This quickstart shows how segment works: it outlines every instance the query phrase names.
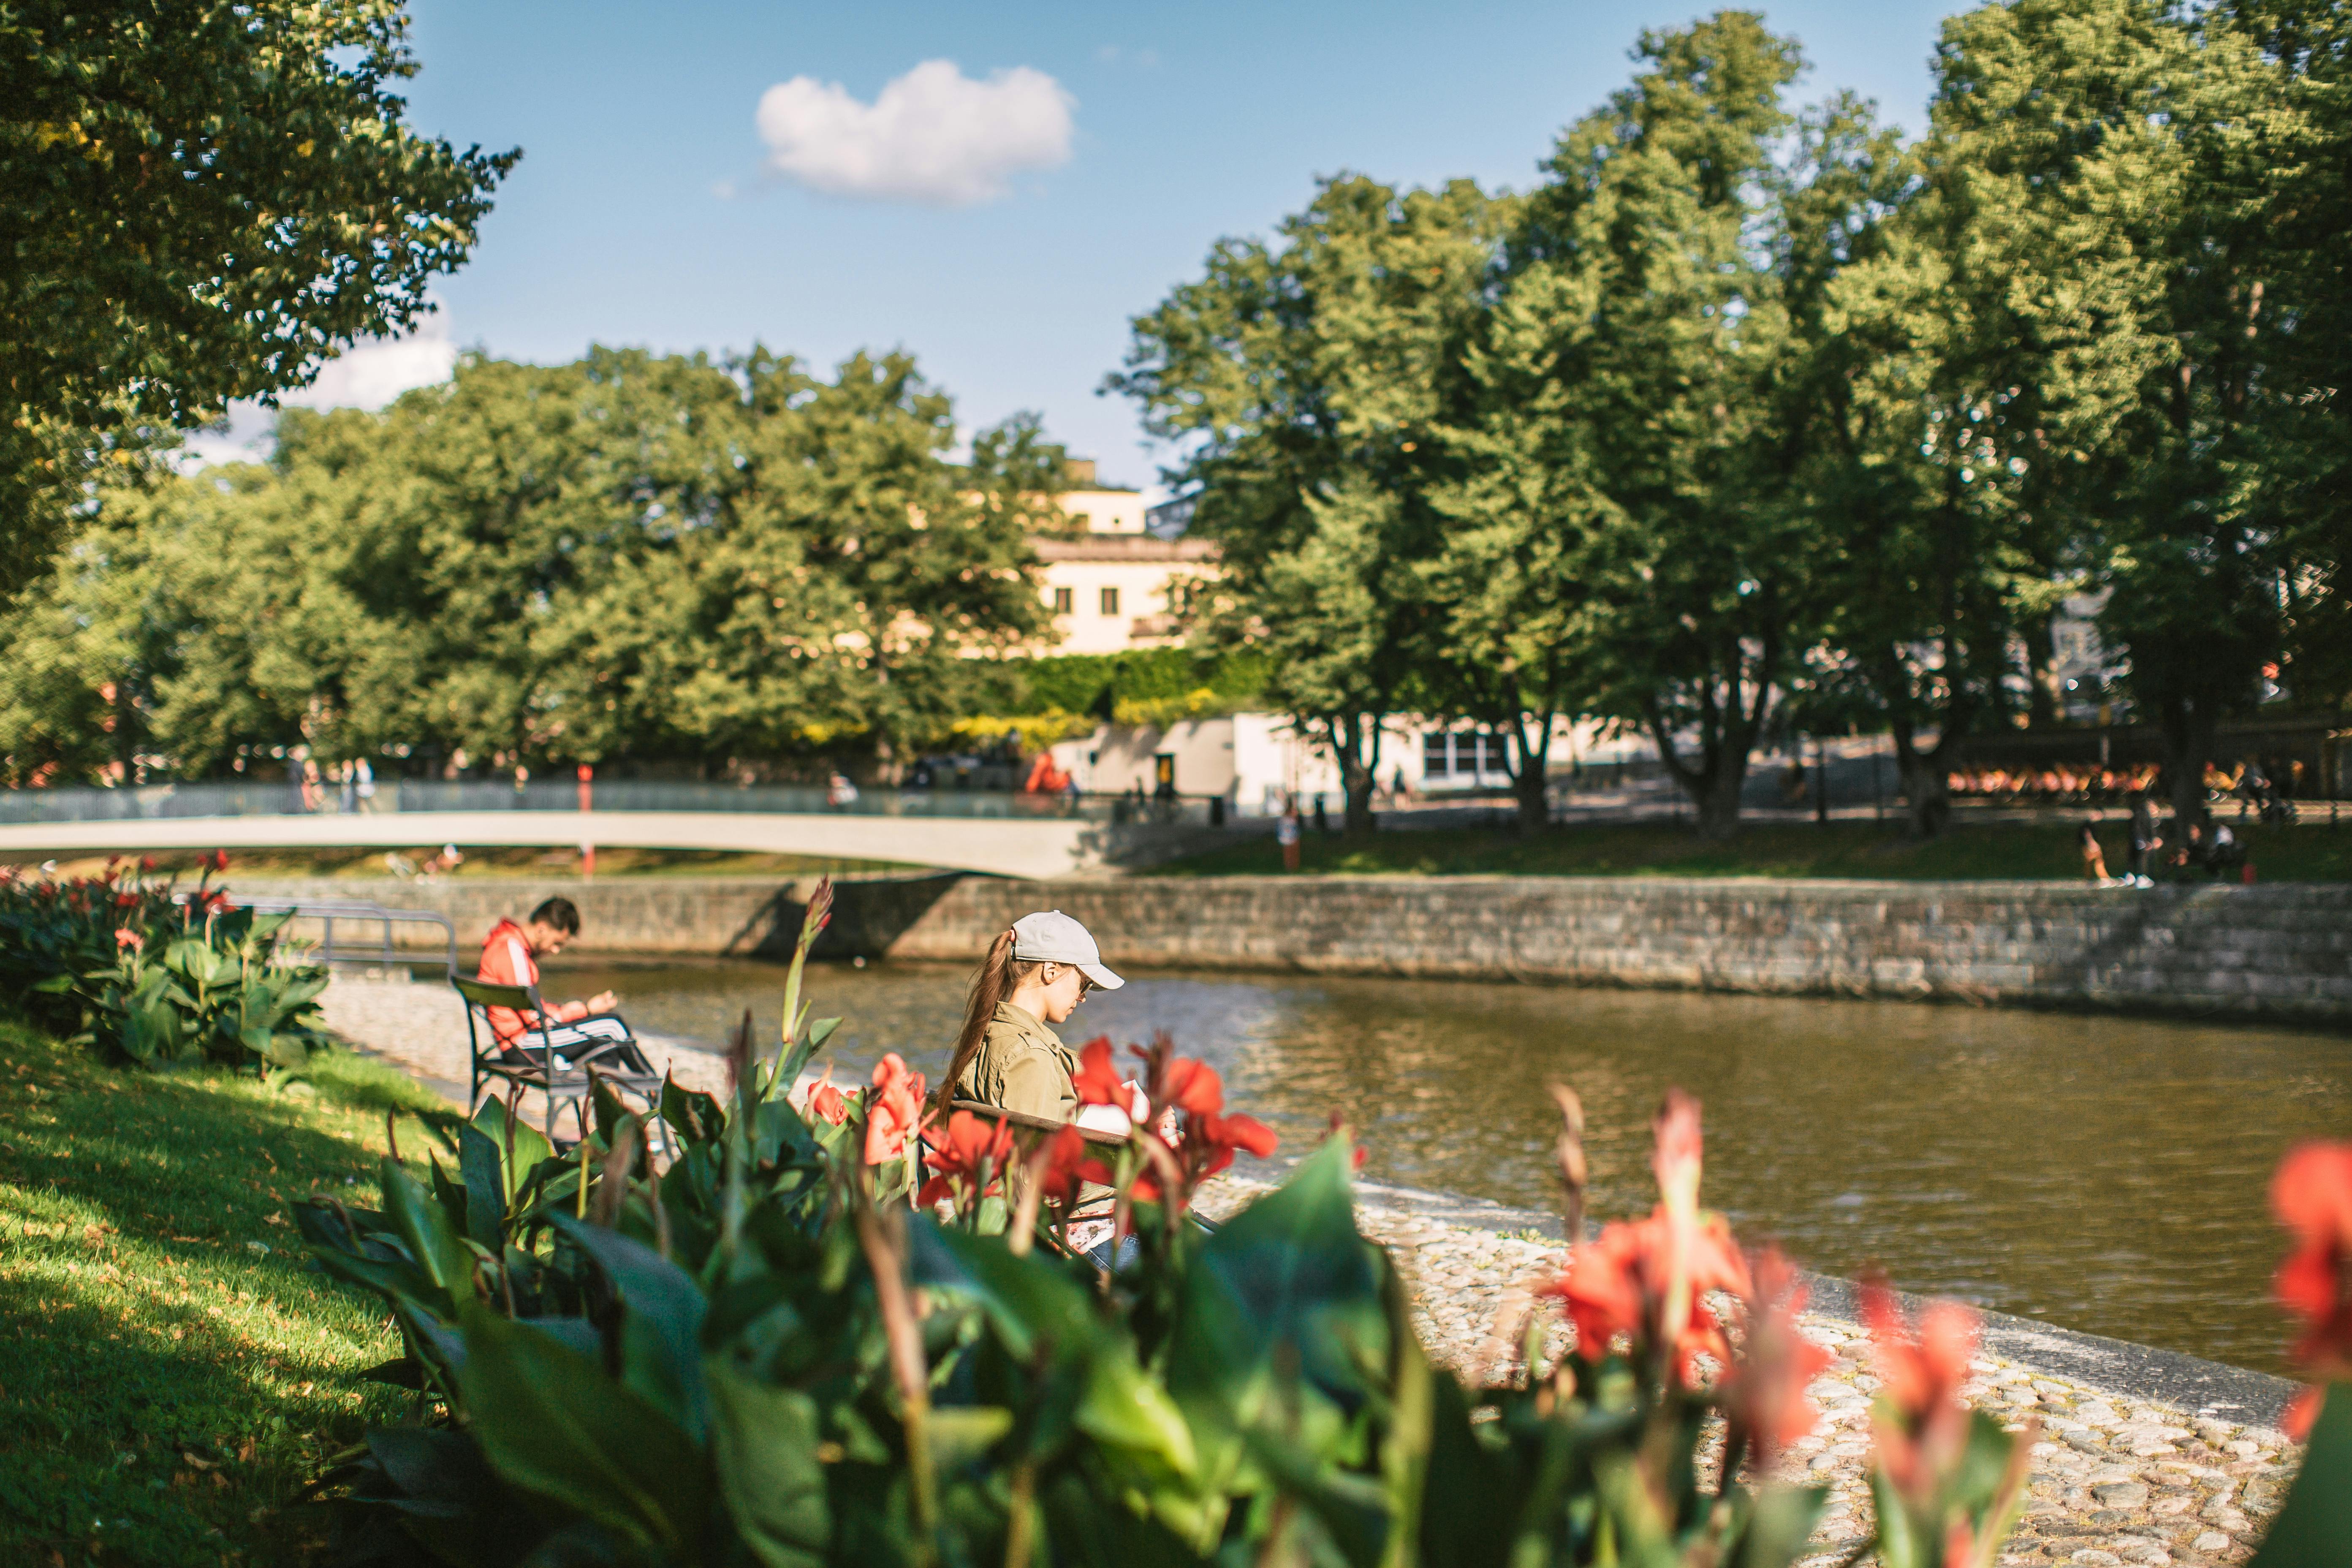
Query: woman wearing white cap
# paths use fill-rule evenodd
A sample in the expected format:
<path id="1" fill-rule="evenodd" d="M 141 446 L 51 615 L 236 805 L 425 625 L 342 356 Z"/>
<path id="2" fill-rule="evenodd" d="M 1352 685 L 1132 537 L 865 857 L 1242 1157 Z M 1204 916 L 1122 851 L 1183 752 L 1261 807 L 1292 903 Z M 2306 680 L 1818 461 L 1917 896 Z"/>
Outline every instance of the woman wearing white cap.
<path id="1" fill-rule="evenodd" d="M 1101 963 L 1098 945 L 1080 922 L 1058 910 L 1027 914 L 995 939 L 972 984 L 965 1022 L 936 1096 L 935 1108 L 943 1113 L 954 1099 L 968 1099 L 1055 1121 L 1069 1121 L 1076 1116 L 1076 1058 L 1050 1026 L 1066 1021 L 1089 989 L 1117 989 L 1125 983 Z"/>

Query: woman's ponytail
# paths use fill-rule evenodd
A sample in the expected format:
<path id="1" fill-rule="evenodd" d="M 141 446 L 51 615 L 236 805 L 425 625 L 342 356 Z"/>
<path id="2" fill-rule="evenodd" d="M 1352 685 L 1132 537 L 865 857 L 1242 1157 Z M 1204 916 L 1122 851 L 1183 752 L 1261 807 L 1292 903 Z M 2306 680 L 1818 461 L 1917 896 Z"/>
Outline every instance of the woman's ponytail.
<path id="1" fill-rule="evenodd" d="M 1014 932 L 1009 927 L 995 938 L 971 982 L 966 1016 L 949 1065 L 940 1079 L 932 1103 L 933 1116 L 944 1117 L 960 1092 L 960 1082 L 979 1049 L 998 1006 L 1013 990 Z"/>

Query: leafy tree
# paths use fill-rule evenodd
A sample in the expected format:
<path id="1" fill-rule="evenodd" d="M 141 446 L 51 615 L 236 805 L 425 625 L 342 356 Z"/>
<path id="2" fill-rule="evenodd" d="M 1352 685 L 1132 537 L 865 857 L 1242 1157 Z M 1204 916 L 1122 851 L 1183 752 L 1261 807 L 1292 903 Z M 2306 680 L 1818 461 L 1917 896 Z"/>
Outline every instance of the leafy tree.
<path id="1" fill-rule="evenodd" d="M 2278 532 L 2275 549 L 2285 622 L 2280 682 L 2296 700 L 2309 705 L 2343 704 L 2352 692 L 2352 258 L 2344 239 L 2352 230 L 2352 11 L 2336 0 L 2231 0 L 2204 15 L 2206 35 L 2224 35 L 2259 64 L 2250 71 L 2238 55 L 2241 110 L 2226 123 L 2242 194 L 2252 184 L 2255 200 L 2239 227 L 2261 240 L 2266 272 L 2263 303 L 2255 310 L 2248 284 L 2248 325 L 2262 347 L 2260 389 L 2267 461 L 2242 467 L 2237 476 Z"/>
<path id="2" fill-rule="evenodd" d="M 107 642 L 142 670 L 154 746 L 189 773 L 220 771 L 242 752 L 305 742 L 327 759 L 373 754 L 395 743 L 498 764 L 637 755 L 723 763 L 856 744 L 895 756 L 913 737 L 947 729 L 978 676 L 971 652 L 1004 651 L 1045 628 L 1024 540 L 1050 510 L 1062 458 L 1026 419 L 976 437 L 970 466 L 950 464 L 952 410 L 903 357 L 851 359 L 831 381 L 761 351 L 734 363 L 599 350 L 576 365 L 536 367 L 469 358 L 448 384 L 411 392 L 381 414 L 288 412 L 273 461 L 168 483 L 138 507 L 111 510 L 22 616 L 89 620 L 93 605 L 142 595 L 157 627 L 142 643 Z M 45 732 L 28 700 L 0 709 L 0 734 L 27 737 L 19 771 Z"/>
<path id="3" fill-rule="evenodd" d="M 1463 398 L 1459 342 L 1475 316 L 1496 242 L 1495 206 L 1471 182 L 1402 193 L 1364 177 L 1327 180 L 1307 209 L 1281 224 L 1276 243 L 1226 239 L 1212 250 L 1204 274 L 1135 321 L 1125 370 L 1107 384 L 1137 399 L 1150 433 L 1185 447 L 1169 481 L 1199 488 L 1192 527 L 1223 547 L 1216 601 L 1202 616 L 1212 637 L 1260 647 L 1269 660 L 1268 695 L 1338 762 L 1350 832 L 1369 828 L 1383 719 L 1395 711 L 1424 654 L 1429 612 L 1412 565 L 1431 550 L 1441 421 Z"/>
<path id="4" fill-rule="evenodd" d="M 1969 13 L 1948 25 L 1939 54 L 1938 133 L 1972 203 L 1957 244 L 1970 263 L 1987 268 L 2011 305 L 2019 435 L 2041 448 L 2005 459 L 2032 478 L 2023 496 L 2052 510 L 2097 563 L 2110 594 L 2100 622 L 2105 641 L 2127 651 L 2131 689 L 2161 727 L 2174 808 L 2187 820 L 2204 815 L 2203 774 L 2221 721 L 2256 700 L 2264 665 L 2277 660 L 2283 635 L 2280 479 L 2295 465 L 2296 390 L 2273 369 L 2273 321 L 2297 315 L 2269 224 L 2276 174 L 2257 128 L 2284 98 L 2277 68 L 2224 24 L 2190 26 L 2147 0 L 2021 0 Z M 1990 463 L 2004 460 L 1995 440 L 1970 448 Z"/>
<path id="5" fill-rule="evenodd" d="M 1439 710 L 1460 712 L 1510 738 L 1507 759 L 1523 829 L 1548 822 L 1548 754 L 1556 721 L 1580 711 L 1596 694 L 1587 552 L 1596 534 L 1624 527 L 1624 521 L 1601 485 L 1596 431 L 1573 389 L 1557 372 L 1562 361 L 1590 351 L 1595 316 L 1588 277 L 1539 265 L 1506 280 L 1463 347 L 1466 404 L 1444 435 L 1449 470 L 1431 499 L 1444 525 L 1434 554 L 1421 563 L 1422 591 L 1435 609 L 1433 654 L 1423 676 Z"/>
<path id="6" fill-rule="evenodd" d="M 1947 778 L 1972 733 L 2007 721 L 2024 692 L 2018 656 L 2046 626 L 2067 584 L 2067 536 L 2057 527 L 2063 476 L 2105 437 L 2113 402 L 2066 385 L 2055 370 L 2091 353 L 2118 351 L 2099 289 L 2115 292 L 2116 246 L 2108 244 L 2106 276 L 2095 269 L 2104 236 L 2080 233 L 2076 268 L 2098 286 L 2036 294 L 2018 288 L 2011 250 L 2039 226 L 2030 211 L 2049 171 L 2032 151 L 2032 116 L 1986 113 L 1968 55 L 1966 18 L 1947 25 L 1941 94 L 1927 139 L 1905 153 L 1848 107 L 1822 128 L 1835 175 L 1813 182 L 1807 199 L 1832 198 L 1803 231 L 1818 237 L 1818 307 L 1796 388 L 1808 428 L 1805 473 L 1811 502 L 1831 542 L 1819 584 L 1828 624 L 1815 683 L 1827 695 L 1853 689 L 1887 725 L 1915 830 L 1934 833 L 1948 812 Z"/>
<path id="7" fill-rule="evenodd" d="M 1734 830 L 1748 755 L 1770 721 L 1803 635 L 1811 538 L 1807 519 L 1790 503 L 1793 455 L 1776 417 L 1774 385 L 1790 331 L 1785 271 L 1772 244 L 1791 179 L 1774 156 L 1792 122 L 1780 97 L 1801 66 L 1795 44 L 1769 33 L 1754 13 L 1722 12 L 1686 29 L 1643 34 L 1634 81 L 1563 134 L 1517 238 L 1525 267 L 1514 288 L 1547 288 L 1573 306 L 1551 367 L 1593 459 L 1592 485 L 1609 499 L 1577 552 L 1597 710 L 1645 726 L 1710 837 Z"/>
<path id="8" fill-rule="evenodd" d="M 308 383 L 318 361 L 363 336 L 402 330 L 424 309 L 426 279 L 465 260 L 492 189 L 520 154 L 463 151 L 412 130 L 394 86 L 415 71 L 401 1 L 147 0 L 93 7 L 56 0 L 16 0 L 0 20 L 0 312 L 11 324 L 0 349 L 0 593 L 26 582 L 67 528 L 91 468 L 169 430 L 215 418 L 230 400 L 267 395 Z"/>

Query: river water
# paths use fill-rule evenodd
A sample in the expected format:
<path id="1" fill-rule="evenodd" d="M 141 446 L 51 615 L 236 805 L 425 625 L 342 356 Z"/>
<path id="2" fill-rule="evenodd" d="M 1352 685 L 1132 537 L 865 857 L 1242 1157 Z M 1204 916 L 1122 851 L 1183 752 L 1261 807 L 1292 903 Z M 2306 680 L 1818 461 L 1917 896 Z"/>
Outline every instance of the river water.
<path id="1" fill-rule="evenodd" d="M 1548 1152 L 1558 1124 L 1542 1085 L 1557 1077 L 1584 1098 L 1597 1218 L 1646 1211 L 1648 1119 L 1665 1087 L 1678 1083 L 1704 1101 L 1708 1156 L 1705 1198 L 1750 1240 L 1776 1237 L 1799 1262 L 1837 1275 L 1882 1263 L 1897 1285 L 2068 1326 L 2282 1373 L 2286 1329 L 2267 1296 L 2284 1239 L 2266 1212 L 2266 1181 L 2281 1152 L 2300 1138 L 2352 1135 L 2352 1039 L 2337 1034 L 2228 1025 L 1907 1005 L 1416 981 L 1154 973 L 1091 997 L 1061 1033 L 1074 1044 L 1105 1032 L 1124 1045 L 1161 1029 L 1225 1074 L 1228 1104 L 1255 1113 L 1283 1135 L 1285 1157 L 1312 1147 L 1336 1110 L 1360 1127 L 1371 1179 L 1545 1209 L 1554 1203 Z M 819 1015 L 846 1017 L 833 1052 L 851 1077 L 887 1048 L 935 1074 L 961 1016 L 964 972 L 938 966 L 813 967 L 810 987 Z M 773 1042 L 783 971 L 749 963 L 624 968 L 580 962 L 554 965 L 550 992 L 568 995 L 613 985 L 638 1029 L 715 1043 L 748 1005 L 761 1042 Z"/>

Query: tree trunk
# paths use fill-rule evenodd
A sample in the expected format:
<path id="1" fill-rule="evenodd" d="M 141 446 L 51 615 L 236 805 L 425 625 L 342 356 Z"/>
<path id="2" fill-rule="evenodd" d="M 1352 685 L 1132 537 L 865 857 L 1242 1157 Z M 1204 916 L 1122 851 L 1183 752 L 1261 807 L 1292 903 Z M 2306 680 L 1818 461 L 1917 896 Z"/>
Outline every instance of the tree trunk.
<path id="1" fill-rule="evenodd" d="M 1698 763 L 1686 763 L 1677 750 L 1663 713 L 1654 707 L 1649 715 L 1649 726 L 1668 772 L 1692 802 L 1700 836 L 1712 841 L 1731 838 L 1738 829 L 1741 794 L 1755 730 L 1744 714 L 1735 721 L 1701 722 Z"/>
<path id="2" fill-rule="evenodd" d="M 2178 839 L 2184 842 L 2189 826 L 2210 824 L 2203 774 L 2213 752 L 2218 721 L 2211 708 L 2187 696 L 2173 696 L 2160 705 L 2165 759 L 2164 776 L 2175 816 Z"/>
<path id="3" fill-rule="evenodd" d="M 1908 823 L 1914 837 L 1936 837 L 1949 822 L 1948 755 L 1956 738 L 1948 726 L 1934 747 L 1924 753 L 1917 749 L 1916 729 L 1908 717 L 1898 710 L 1889 722 Z"/>
<path id="4" fill-rule="evenodd" d="M 1716 768 L 1713 777 L 1703 789 L 1692 791 L 1701 837 L 1714 841 L 1731 838 L 1738 831 L 1741 792 L 1747 769 L 1747 760 L 1744 751 L 1736 764 Z"/>
<path id="5" fill-rule="evenodd" d="M 1948 824 L 1951 813 L 1948 769 L 1931 753 L 1923 754 L 1911 750 L 1898 738 L 1896 748 L 1899 786 L 1904 794 L 1907 823 L 1914 837 L 1927 838 L 1937 837 Z"/>
<path id="6" fill-rule="evenodd" d="M 2030 728 L 2043 728 L 2058 721 L 2061 693 L 2057 683 L 2054 612 L 2027 620 L 2023 627 L 2028 679 L 2028 723 Z"/>
<path id="7" fill-rule="evenodd" d="M 1523 714 L 1511 721 L 1517 753 L 1512 778 L 1518 808 L 1517 825 L 1521 832 L 1538 832 L 1549 825 L 1548 789 L 1548 758 L 1552 714 L 1546 712 L 1531 729 Z"/>
<path id="8" fill-rule="evenodd" d="M 1374 828 L 1372 798 L 1377 780 L 1381 732 L 1380 715 L 1356 713 L 1339 716 L 1327 723 L 1332 751 L 1339 767 L 1344 795 L 1343 834 L 1353 838 L 1369 836 Z"/>

